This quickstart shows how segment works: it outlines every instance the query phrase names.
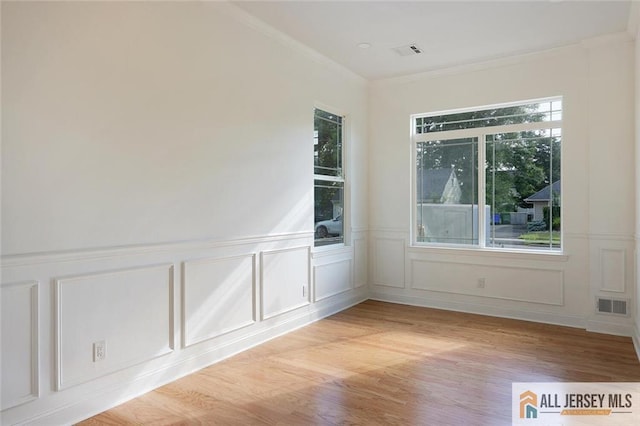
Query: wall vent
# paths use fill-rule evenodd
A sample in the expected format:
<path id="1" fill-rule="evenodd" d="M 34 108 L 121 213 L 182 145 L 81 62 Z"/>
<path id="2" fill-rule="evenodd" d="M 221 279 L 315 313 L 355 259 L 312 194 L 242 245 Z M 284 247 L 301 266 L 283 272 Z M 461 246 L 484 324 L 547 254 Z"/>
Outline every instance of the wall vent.
<path id="1" fill-rule="evenodd" d="M 628 312 L 627 307 L 628 304 L 626 300 L 597 297 L 596 300 L 596 308 L 598 313 L 603 313 L 621 315 L 627 315 Z"/>
<path id="2" fill-rule="evenodd" d="M 402 46 L 394 48 L 393 49 L 395 52 L 401 56 L 405 56 L 416 55 L 422 53 L 422 49 L 418 47 L 418 46 L 414 44 L 409 44 L 411 45 Z"/>

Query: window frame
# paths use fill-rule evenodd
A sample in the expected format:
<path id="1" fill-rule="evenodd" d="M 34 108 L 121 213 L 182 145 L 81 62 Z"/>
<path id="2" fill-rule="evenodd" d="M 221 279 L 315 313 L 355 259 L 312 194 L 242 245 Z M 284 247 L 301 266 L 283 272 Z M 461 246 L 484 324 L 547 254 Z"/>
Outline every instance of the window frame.
<path id="1" fill-rule="evenodd" d="M 340 155 L 341 163 L 338 168 L 341 173 L 337 176 L 317 174 L 316 169 L 315 160 L 312 166 L 313 167 L 314 219 L 314 242 L 312 247 L 314 252 L 317 252 L 340 249 L 348 246 L 348 239 L 349 235 L 348 231 L 350 222 L 350 209 L 348 191 L 348 134 L 349 124 L 348 115 L 339 109 L 320 103 L 315 103 L 313 109 L 313 115 L 314 123 L 313 127 L 312 140 L 315 139 L 315 123 L 316 109 L 341 118 L 341 144 Z M 318 184 L 332 183 L 337 182 L 342 184 L 342 241 L 338 242 L 319 245 L 316 244 L 315 227 L 315 190 Z M 314 150 L 314 160 L 315 158 L 315 148 Z"/>
<path id="2" fill-rule="evenodd" d="M 489 231 L 486 227 L 486 157 L 487 135 L 503 133 L 510 133 L 539 130 L 563 129 L 563 120 L 554 120 L 460 129 L 422 133 L 416 131 L 416 120 L 419 118 L 503 108 L 532 104 L 564 100 L 562 96 L 555 96 L 546 98 L 451 110 L 414 114 L 410 116 L 411 150 L 410 177 L 411 181 L 410 236 L 411 246 L 417 248 L 434 248 L 452 250 L 464 250 L 494 252 L 506 252 L 542 255 L 564 255 L 564 225 L 560 230 L 560 248 L 547 250 L 519 248 L 505 248 L 486 245 L 486 238 Z M 450 244 L 438 242 L 419 242 L 417 212 L 418 199 L 417 188 L 417 143 L 464 138 L 477 138 L 477 154 L 478 232 L 478 244 Z M 562 178 L 564 167 L 564 144 L 561 140 L 560 177 L 556 179 Z M 564 217 L 564 202 L 560 202 L 561 217 Z M 561 179 L 561 193 L 563 193 L 564 182 Z M 564 102 L 561 108 L 564 115 Z M 564 133 L 562 133 L 561 139 L 564 140 Z"/>

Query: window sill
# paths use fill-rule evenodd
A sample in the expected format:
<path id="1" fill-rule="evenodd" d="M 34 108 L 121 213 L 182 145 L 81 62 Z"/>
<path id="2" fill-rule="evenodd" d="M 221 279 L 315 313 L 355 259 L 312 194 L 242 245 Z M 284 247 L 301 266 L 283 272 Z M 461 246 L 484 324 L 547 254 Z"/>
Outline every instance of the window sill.
<path id="1" fill-rule="evenodd" d="M 342 242 L 338 244 L 334 244 L 321 246 L 313 246 L 311 252 L 313 257 L 331 256 L 332 255 L 347 254 L 351 253 L 351 247 Z"/>
<path id="2" fill-rule="evenodd" d="M 560 251 L 554 252 L 550 251 L 522 250 L 494 249 L 487 248 L 455 247 L 450 247 L 435 245 L 429 245 L 411 244 L 408 249 L 408 253 L 425 253 L 441 255 L 449 255 L 490 258 L 496 258 L 516 260 L 528 260 L 567 262 L 570 256 Z"/>

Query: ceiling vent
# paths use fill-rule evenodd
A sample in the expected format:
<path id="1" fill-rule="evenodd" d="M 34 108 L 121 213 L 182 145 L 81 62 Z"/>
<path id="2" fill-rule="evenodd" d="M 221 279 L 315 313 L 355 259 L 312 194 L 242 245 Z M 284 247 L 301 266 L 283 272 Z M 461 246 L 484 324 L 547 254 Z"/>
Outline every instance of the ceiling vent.
<path id="1" fill-rule="evenodd" d="M 393 48 L 394 51 L 401 56 L 407 56 L 420 54 L 422 53 L 422 49 L 415 44 L 411 44 L 409 45 Z"/>

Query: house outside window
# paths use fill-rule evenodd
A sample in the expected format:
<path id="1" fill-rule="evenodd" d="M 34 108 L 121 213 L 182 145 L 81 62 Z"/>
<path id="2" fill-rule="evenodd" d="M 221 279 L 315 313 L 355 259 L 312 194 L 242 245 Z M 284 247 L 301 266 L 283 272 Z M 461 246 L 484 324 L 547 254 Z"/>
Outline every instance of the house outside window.
<path id="1" fill-rule="evenodd" d="M 314 114 L 314 187 L 315 247 L 344 243 L 344 190 L 345 180 L 343 163 L 344 157 L 343 143 L 344 135 L 344 117 L 321 109 L 316 108 Z"/>
<path id="2" fill-rule="evenodd" d="M 542 100 L 432 114 L 412 115 L 412 133 L 414 158 L 413 225 L 413 240 L 415 245 L 438 245 L 513 250 L 561 251 L 561 174 L 562 98 Z"/>

